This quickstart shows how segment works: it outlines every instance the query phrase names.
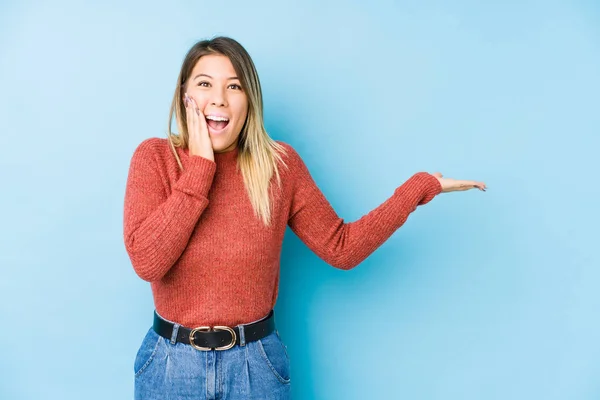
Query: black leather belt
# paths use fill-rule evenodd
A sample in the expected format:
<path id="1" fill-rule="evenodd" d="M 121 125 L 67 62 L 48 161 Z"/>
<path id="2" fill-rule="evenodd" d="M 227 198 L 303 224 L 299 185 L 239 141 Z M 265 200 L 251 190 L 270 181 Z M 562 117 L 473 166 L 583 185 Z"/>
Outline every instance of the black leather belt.
<path id="1" fill-rule="evenodd" d="M 213 350 L 226 350 L 240 344 L 240 332 L 238 326 L 234 327 L 220 326 L 211 327 L 205 326 L 193 328 L 187 328 L 179 325 L 175 341 L 188 344 L 198 350 L 206 351 Z M 255 341 L 264 337 L 272 333 L 275 329 L 274 311 L 272 309 L 268 316 L 261 320 L 250 324 L 243 325 L 244 337 L 245 342 Z M 171 340 L 175 324 L 162 318 L 155 310 L 154 315 L 153 329 L 156 333 L 165 338 Z"/>

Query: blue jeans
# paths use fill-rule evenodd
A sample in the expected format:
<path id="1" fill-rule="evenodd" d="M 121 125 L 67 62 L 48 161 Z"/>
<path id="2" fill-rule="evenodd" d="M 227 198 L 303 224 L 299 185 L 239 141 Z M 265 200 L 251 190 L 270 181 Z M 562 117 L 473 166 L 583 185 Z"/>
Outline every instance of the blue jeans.
<path id="1" fill-rule="evenodd" d="M 221 351 L 216 350 L 208 351 L 196 350 L 190 345 L 163 338 L 150 328 L 146 334 L 136 355 L 134 364 L 135 382 L 134 389 L 135 399 L 153 400 L 182 399 L 220 399 L 224 400 L 271 399 L 290 399 L 290 363 L 286 348 L 276 330 L 260 340 L 245 343 L 240 331 L 240 344 L 230 349 Z"/>

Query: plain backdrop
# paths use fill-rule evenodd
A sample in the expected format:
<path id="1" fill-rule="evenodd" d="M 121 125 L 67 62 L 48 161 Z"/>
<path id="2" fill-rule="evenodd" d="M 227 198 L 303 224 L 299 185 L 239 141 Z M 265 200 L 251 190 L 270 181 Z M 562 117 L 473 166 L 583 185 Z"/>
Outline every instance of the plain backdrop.
<path id="1" fill-rule="evenodd" d="M 275 315 L 291 358 L 294 399 L 503 399 L 600 399 L 600 285 L 598 151 L 600 147 L 600 4 L 596 1 L 309 1 L 295 2 L 267 1 L 5 1 L 0 2 L 0 223 L 0 344 L 0 399 L 127 399 L 133 396 L 133 359 L 151 320 L 153 307 L 149 285 L 134 274 L 122 241 L 122 209 L 129 160 L 136 146 L 147 137 L 165 137 L 169 105 L 184 54 L 195 41 L 224 33 L 240 41 L 254 58 L 263 86 L 266 128 L 272 137 L 294 145 L 339 216 L 353 222 L 388 198 L 415 171 L 440 171 L 450 178 L 484 180 L 490 190 L 443 194 L 411 215 L 407 223 L 363 263 L 349 272 L 337 270 L 321 261 L 288 229 L 283 246 L 281 287 Z"/>

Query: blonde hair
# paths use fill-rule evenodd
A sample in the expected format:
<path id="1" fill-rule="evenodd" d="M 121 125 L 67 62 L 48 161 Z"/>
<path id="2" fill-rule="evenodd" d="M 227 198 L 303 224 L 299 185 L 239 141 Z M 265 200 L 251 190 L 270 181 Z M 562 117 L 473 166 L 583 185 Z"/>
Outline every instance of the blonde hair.
<path id="1" fill-rule="evenodd" d="M 248 111 L 246 120 L 238 138 L 238 152 L 237 167 L 241 172 L 248 195 L 256 217 L 261 218 L 265 225 L 270 225 L 271 219 L 271 206 L 272 202 L 270 190 L 271 179 L 275 174 L 278 185 L 282 185 L 277 162 L 285 164 L 280 155 L 285 153 L 285 148 L 270 137 L 264 128 L 262 92 L 258 75 L 254 64 L 250 56 L 240 43 L 230 38 L 221 36 L 208 40 L 202 40 L 193 45 L 186 55 L 181 67 L 169 114 L 168 139 L 173 152 L 181 169 L 183 169 L 181 161 L 174 147 L 188 148 L 189 138 L 186 121 L 186 115 L 182 92 L 187 80 L 198 60 L 205 55 L 217 54 L 227 56 L 231 62 L 248 100 Z M 170 127 L 175 115 L 178 134 L 172 132 Z"/>

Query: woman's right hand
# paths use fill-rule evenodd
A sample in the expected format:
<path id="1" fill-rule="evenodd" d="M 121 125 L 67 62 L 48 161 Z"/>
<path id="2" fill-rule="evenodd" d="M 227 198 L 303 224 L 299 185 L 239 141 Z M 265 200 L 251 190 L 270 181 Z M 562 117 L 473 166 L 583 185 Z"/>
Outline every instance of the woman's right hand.
<path id="1" fill-rule="evenodd" d="M 442 192 L 464 191 L 472 189 L 478 189 L 482 191 L 486 191 L 487 187 L 485 183 L 476 181 L 464 180 L 458 180 L 450 178 L 444 178 L 442 174 L 438 172 L 431 174 L 437 178 L 442 188 Z"/>
<path id="2" fill-rule="evenodd" d="M 214 153 L 205 117 L 194 99 L 185 92 L 184 102 L 186 109 L 186 113 L 188 136 L 189 155 L 201 156 L 214 162 Z"/>

